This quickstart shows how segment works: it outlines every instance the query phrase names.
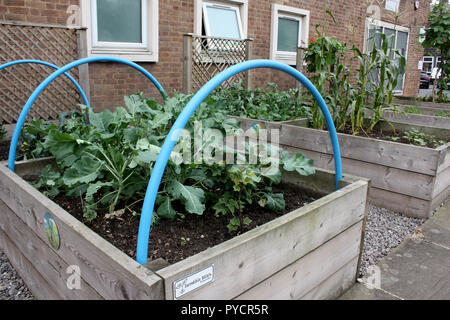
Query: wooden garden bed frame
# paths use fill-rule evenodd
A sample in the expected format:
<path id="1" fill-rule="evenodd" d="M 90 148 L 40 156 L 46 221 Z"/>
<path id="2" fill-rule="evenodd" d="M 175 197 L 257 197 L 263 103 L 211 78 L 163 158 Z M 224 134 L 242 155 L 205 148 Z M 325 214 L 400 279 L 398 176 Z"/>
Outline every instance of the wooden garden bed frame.
<path id="1" fill-rule="evenodd" d="M 5 161 L 0 164 L 0 247 L 8 257 L 34 295 L 39 299 L 270 299 L 323 299 L 336 298 L 355 283 L 359 267 L 366 213 L 368 180 L 345 175 L 338 191 L 334 191 L 334 173 L 318 169 L 315 175 L 304 177 L 294 173 L 285 173 L 283 180 L 326 195 L 318 200 L 243 234 L 174 264 L 170 265 L 159 259 L 144 266 L 139 264 L 86 226 L 26 182 L 21 176 L 29 174 L 38 174 L 46 164 L 54 162 L 52 158 L 17 162 L 15 173 L 8 169 Z M 49 243 L 44 226 L 44 216 L 47 212 L 52 215 L 60 234 L 60 247 L 56 250 Z M 81 283 L 80 289 L 68 289 L 67 282 L 71 274 L 66 272 L 69 266 L 76 266 L 80 269 Z M 188 284 L 197 279 L 206 283 L 191 292 Z"/>
<path id="2" fill-rule="evenodd" d="M 343 172 L 350 174 L 367 178 L 371 180 L 369 200 L 372 204 L 400 212 L 408 216 L 423 218 L 429 217 L 432 213 L 450 194 L 450 142 L 435 149 L 393 142 L 338 133 L 338 137 L 342 159 Z M 328 131 L 314 129 L 277 122 L 273 122 L 236 117 L 241 122 L 242 129 L 246 130 L 257 121 L 263 129 L 279 128 L 279 143 L 283 149 L 293 152 L 300 151 L 313 160 L 316 167 L 327 169 L 334 169 L 333 154 Z M 430 127 L 431 132 L 440 137 L 450 135 L 450 130 Z M 422 128 L 414 124 L 413 128 Z M 383 124 L 387 130 L 390 126 Z M 403 129 L 408 128 L 406 123 Z"/>

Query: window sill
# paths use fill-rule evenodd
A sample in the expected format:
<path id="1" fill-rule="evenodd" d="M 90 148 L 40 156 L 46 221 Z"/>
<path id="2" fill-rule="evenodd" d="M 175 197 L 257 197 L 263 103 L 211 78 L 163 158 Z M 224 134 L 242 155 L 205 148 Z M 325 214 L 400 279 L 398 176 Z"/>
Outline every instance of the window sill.
<path id="1" fill-rule="evenodd" d="M 125 49 L 93 49 L 89 52 L 89 56 L 93 57 L 98 56 L 109 56 L 116 57 L 124 59 L 135 62 L 159 62 L 158 53 L 153 53 L 149 51 L 123 50 Z"/>
<path id="2" fill-rule="evenodd" d="M 295 66 L 297 62 L 296 55 L 296 53 L 292 54 L 276 54 L 273 60 L 275 60 L 279 62 L 284 63 L 291 66 Z"/>

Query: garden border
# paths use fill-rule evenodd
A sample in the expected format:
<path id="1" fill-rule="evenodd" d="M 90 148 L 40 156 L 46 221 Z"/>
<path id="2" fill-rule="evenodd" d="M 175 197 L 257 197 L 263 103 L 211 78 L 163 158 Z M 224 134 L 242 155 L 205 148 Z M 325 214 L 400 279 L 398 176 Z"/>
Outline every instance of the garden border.
<path id="1" fill-rule="evenodd" d="M 361 253 L 367 205 L 367 192 L 369 184 L 368 180 L 345 175 L 341 180 L 339 190 L 335 191 L 335 173 L 318 169 L 316 175 L 304 177 L 294 173 L 286 173 L 284 180 L 307 186 L 312 190 L 325 192 L 329 194 L 309 204 L 248 232 L 172 265 L 166 266 L 157 260 L 145 266 L 141 265 L 98 235 L 42 194 L 19 176 L 37 172 L 54 160 L 50 158 L 17 162 L 16 173 L 9 170 L 5 162 L 0 163 L 0 245 L 37 299 L 173 299 L 172 282 L 201 270 L 206 266 L 214 264 L 214 281 L 178 298 L 197 299 L 226 299 L 258 297 L 267 299 L 336 298 L 356 281 Z M 50 246 L 44 227 L 44 214 L 50 211 L 59 230 L 61 246 L 57 250 Z M 66 286 L 69 275 L 65 269 L 70 265 L 80 266 L 81 290 L 70 290 Z M 272 284 L 284 290 L 266 290 Z M 310 271 L 307 278 L 301 276 Z"/>
<path id="2" fill-rule="evenodd" d="M 338 138 L 341 149 L 343 172 L 371 179 L 371 186 L 369 194 L 369 199 L 374 205 L 384 207 L 410 216 L 424 218 L 429 217 L 435 208 L 450 195 L 450 142 L 435 149 L 376 139 L 349 135 L 349 134 L 338 133 Z M 280 146 L 285 150 L 292 152 L 302 152 L 307 157 L 313 159 L 316 167 L 327 169 L 332 169 L 333 161 L 331 148 L 327 135 L 327 131 L 280 123 L 237 117 L 233 117 L 241 121 L 242 129 L 247 130 L 255 123 L 259 123 L 262 129 L 268 129 L 272 128 L 280 130 L 279 139 Z M 439 129 L 446 132 L 450 132 L 450 130 Z"/>

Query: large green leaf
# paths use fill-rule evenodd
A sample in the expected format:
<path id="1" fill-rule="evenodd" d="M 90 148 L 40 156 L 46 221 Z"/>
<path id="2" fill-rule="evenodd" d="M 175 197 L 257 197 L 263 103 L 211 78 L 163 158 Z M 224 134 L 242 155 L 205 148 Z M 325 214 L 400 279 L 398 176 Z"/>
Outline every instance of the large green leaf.
<path id="1" fill-rule="evenodd" d="M 308 159 L 300 152 L 298 152 L 292 157 L 289 156 L 289 152 L 285 151 L 282 154 L 281 159 L 283 164 L 283 168 L 287 171 L 297 171 L 301 175 L 307 176 L 316 173 L 314 168 L 312 159 Z"/>
<path id="2" fill-rule="evenodd" d="M 112 186 L 113 184 L 113 182 L 103 182 L 99 181 L 93 184 L 89 184 L 88 188 L 87 189 L 85 198 L 87 202 L 92 202 L 93 200 L 94 195 L 102 188 L 108 186 Z"/>
<path id="3" fill-rule="evenodd" d="M 48 134 L 44 143 L 44 147 L 52 153 L 55 157 L 57 162 L 65 161 L 66 165 L 70 165 L 71 161 L 67 162 L 64 158 L 70 157 L 73 161 L 75 151 L 78 146 L 77 138 L 67 133 L 60 132 L 59 130 L 51 130 Z"/>
<path id="4" fill-rule="evenodd" d="M 284 209 L 285 209 L 285 200 L 283 194 L 279 193 L 266 193 L 265 196 L 267 201 L 265 205 L 267 208 L 273 211 L 280 211 Z"/>
<path id="5" fill-rule="evenodd" d="M 161 218 L 169 219 L 172 220 L 176 218 L 177 213 L 173 208 L 171 204 L 171 199 L 168 197 L 166 197 L 162 203 L 159 206 L 157 211 L 157 215 Z"/>
<path id="6" fill-rule="evenodd" d="M 108 130 L 109 125 L 114 121 L 114 116 L 112 112 L 107 109 L 100 113 L 96 113 L 91 110 L 89 112 L 89 117 L 90 123 L 95 129 L 101 133 L 106 133 Z"/>
<path id="7" fill-rule="evenodd" d="M 102 162 L 95 160 L 88 156 L 82 156 L 81 159 L 74 163 L 74 164 L 71 168 L 67 169 L 63 176 L 63 180 L 66 185 L 70 186 L 74 185 L 78 183 L 89 183 L 96 180 L 99 176 L 100 172 L 100 168 L 102 167 Z"/>
<path id="8" fill-rule="evenodd" d="M 205 196 L 204 192 L 202 189 L 184 185 L 179 182 L 175 180 L 170 183 L 168 189 L 169 193 L 176 199 L 180 199 L 183 203 L 185 207 L 188 212 L 197 214 L 201 215 L 205 210 L 205 206 L 203 203 Z"/>
<path id="9" fill-rule="evenodd" d="M 163 126 L 166 126 L 172 118 L 173 117 L 172 113 L 166 112 L 161 112 L 157 114 L 153 119 L 151 127 L 153 129 L 159 128 Z"/>

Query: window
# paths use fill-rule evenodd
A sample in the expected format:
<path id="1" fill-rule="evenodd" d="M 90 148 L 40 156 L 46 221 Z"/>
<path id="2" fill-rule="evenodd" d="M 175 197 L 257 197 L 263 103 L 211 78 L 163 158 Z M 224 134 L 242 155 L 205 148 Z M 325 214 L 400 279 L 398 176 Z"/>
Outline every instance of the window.
<path id="1" fill-rule="evenodd" d="M 409 34 L 409 29 L 405 27 L 398 26 L 388 23 L 380 21 L 375 20 L 369 21 L 368 19 L 367 28 L 368 28 L 366 32 L 367 36 L 366 45 L 366 51 L 370 50 L 374 45 L 378 49 L 381 45 L 381 37 L 378 35 L 381 33 L 385 34 L 389 41 L 389 45 L 396 50 L 403 56 L 407 59 L 408 46 Z M 405 70 L 400 70 L 398 81 L 395 91 L 402 92 L 403 88 L 404 81 L 405 75 Z M 390 58 L 398 65 L 400 65 L 400 56 L 391 51 Z"/>
<path id="2" fill-rule="evenodd" d="M 238 7 L 227 6 L 211 3 L 203 3 L 203 18 L 205 30 L 207 36 L 223 38 L 243 39 L 242 25 L 241 21 Z"/>
<path id="3" fill-rule="evenodd" d="M 385 9 L 388 10 L 395 12 L 398 12 L 399 7 L 400 3 L 400 0 L 386 0 L 385 5 Z"/>
<path id="4" fill-rule="evenodd" d="M 83 25 L 87 26 L 88 30 L 87 34 L 88 52 L 88 56 L 103 55 L 112 55 L 135 61 L 158 61 L 158 0 L 83 0 L 82 4 L 83 20 Z"/>
<path id="5" fill-rule="evenodd" d="M 423 60 L 422 71 L 428 72 L 431 72 L 433 68 L 434 61 L 434 57 L 430 56 L 424 56 L 422 62 Z"/>
<path id="6" fill-rule="evenodd" d="M 222 0 L 212 1 L 195 0 L 194 5 L 194 35 L 204 35 L 212 37 L 239 39 L 245 39 L 247 35 L 248 4 L 248 0 L 230 0 L 226 1 Z"/>
<path id="7" fill-rule="evenodd" d="M 272 7 L 271 45 L 270 54 L 270 58 L 291 65 L 296 65 L 296 59 L 297 47 L 300 46 L 302 41 L 307 44 L 309 25 L 309 11 L 275 4 L 273 4 Z"/>

